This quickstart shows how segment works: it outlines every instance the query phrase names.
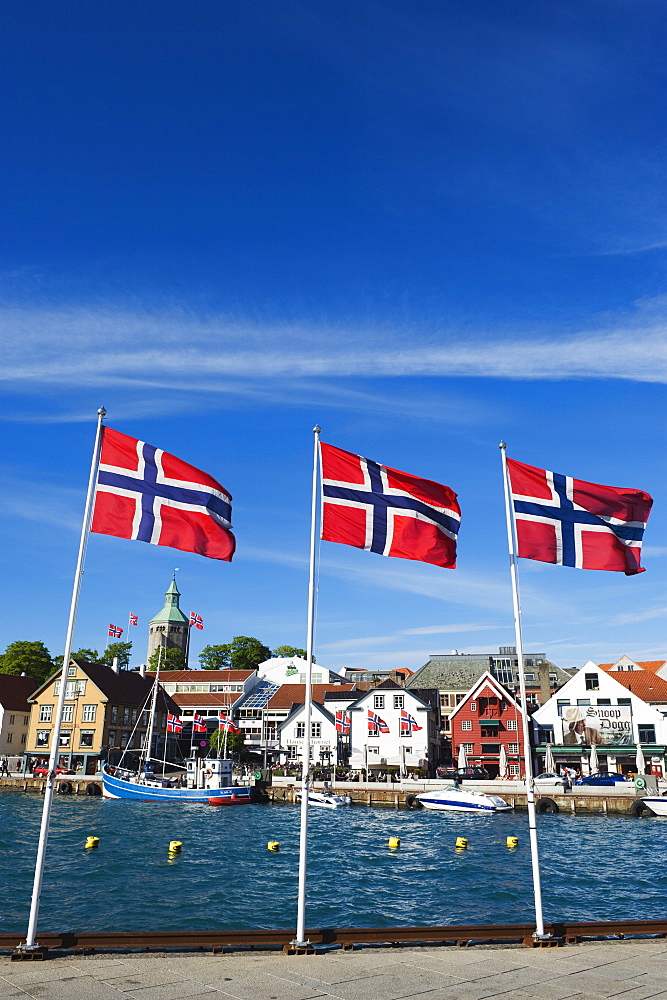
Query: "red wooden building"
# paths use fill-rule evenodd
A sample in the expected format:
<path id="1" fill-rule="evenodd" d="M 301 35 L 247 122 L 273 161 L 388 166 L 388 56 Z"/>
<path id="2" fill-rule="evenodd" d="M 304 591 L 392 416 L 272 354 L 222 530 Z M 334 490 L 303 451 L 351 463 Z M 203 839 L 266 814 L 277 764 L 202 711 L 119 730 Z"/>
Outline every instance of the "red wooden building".
<path id="1" fill-rule="evenodd" d="M 523 719 L 521 706 L 490 673 L 486 672 L 467 693 L 461 702 L 450 715 L 452 752 L 455 761 L 458 757 L 460 746 L 464 746 L 468 764 L 484 766 L 493 778 L 499 775 L 501 747 L 504 746 L 507 759 L 507 776 L 519 778 L 525 776 L 525 767 L 523 761 Z"/>

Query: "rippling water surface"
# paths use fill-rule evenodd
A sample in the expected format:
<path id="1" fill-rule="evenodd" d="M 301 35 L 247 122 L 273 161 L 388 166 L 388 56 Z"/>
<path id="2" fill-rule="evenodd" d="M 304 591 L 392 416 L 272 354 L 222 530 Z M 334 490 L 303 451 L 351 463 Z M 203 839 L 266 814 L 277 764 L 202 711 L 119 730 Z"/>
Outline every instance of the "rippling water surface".
<path id="1" fill-rule="evenodd" d="M 40 920 L 41 930 L 147 930 L 292 927 L 295 923 L 300 809 L 290 804 L 227 808 L 64 797 L 54 801 Z M 333 811 L 311 808 L 307 926 L 385 926 L 523 922 L 534 919 L 526 813 L 485 816 L 355 807 Z M 624 817 L 539 815 L 545 920 L 578 919 L 666 918 L 667 912 L 666 819 L 638 820 Z M 11 792 L 0 794 L 0 885 L 3 889 L 1 930 L 24 931 L 27 921 L 42 802 L 34 796 Z M 183 841 L 183 853 L 171 862 L 166 847 L 173 839 Z M 98 850 L 86 851 L 82 845 L 89 834 L 101 837 Z M 468 851 L 457 853 L 453 846 L 458 835 L 469 839 Z M 519 836 L 519 847 L 511 852 L 505 845 L 507 835 Z M 389 835 L 402 838 L 398 852 L 387 848 Z M 280 853 L 267 852 L 268 840 L 280 840 Z"/>

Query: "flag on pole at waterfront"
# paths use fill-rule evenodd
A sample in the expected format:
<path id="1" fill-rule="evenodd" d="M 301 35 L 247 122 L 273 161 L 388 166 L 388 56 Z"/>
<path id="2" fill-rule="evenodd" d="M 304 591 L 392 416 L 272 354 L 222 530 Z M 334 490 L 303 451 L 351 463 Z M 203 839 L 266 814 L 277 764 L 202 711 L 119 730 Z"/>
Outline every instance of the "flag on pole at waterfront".
<path id="1" fill-rule="evenodd" d="M 123 632 L 123 628 L 115 625 L 110 624 L 108 630 L 108 637 L 119 638 Z"/>
<path id="2" fill-rule="evenodd" d="M 380 732 L 385 734 L 390 732 L 389 727 L 384 720 L 380 718 L 377 714 L 370 709 L 368 709 L 368 731 L 376 733 Z"/>
<path id="3" fill-rule="evenodd" d="M 132 626 L 138 626 L 138 617 L 136 614 L 130 613 L 129 618 L 129 624 Z"/>
<path id="4" fill-rule="evenodd" d="M 162 450 L 104 426 L 92 525 L 91 531 L 175 548 L 224 561 L 231 561 L 235 548 L 235 538 L 231 531 L 231 495 L 211 476 Z"/>
<path id="5" fill-rule="evenodd" d="M 193 722 L 192 729 L 193 733 L 207 733 L 207 726 L 202 715 L 195 713 L 193 716 Z"/>
<path id="6" fill-rule="evenodd" d="M 455 492 L 446 486 L 399 471 L 322 442 L 320 449 L 322 468 L 322 518 L 321 535 L 323 539 L 353 546 L 388 556 L 427 562 L 447 568 L 455 568 L 457 537 L 460 525 L 460 510 Z"/>
<path id="7" fill-rule="evenodd" d="M 423 727 L 419 726 L 413 717 L 403 709 L 401 709 L 400 724 L 400 732 L 410 734 L 414 731 L 420 731 Z"/>
<path id="8" fill-rule="evenodd" d="M 234 723 L 231 719 L 222 716 L 219 720 L 219 730 L 227 731 L 227 732 L 235 734 L 239 734 L 241 731 Z"/>
<path id="9" fill-rule="evenodd" d="M 190 614 L 190 626 L 193 626 L 200 630 L 204 628 L 202 616 L 196 613 L 192 612 Z"/>
<path id="10" fill-rule="evenodd" d="M 642 539 L 653 501 L 645 491 L 629 488 L 619 488 L 591 483 L 530 466 L 507 458 L 519 557 L 579 568 L 623 572 L 629 576 L 645 571 L 640 565 Z"/>
<path id="11" fill-rule="evenodd" d="M 336 731 L 345 735 L 349 735 L 350 731 L 350 717 L 343 711 L 336 711 L 335 716 L 335 727 Z"/>
<path id="12" fill-rule="evenodd" d="M 166 729 L 168 733 L 182 734 L 183 724 L 180 718 L 168 712 L 167 721 L 167 725 Z"/>

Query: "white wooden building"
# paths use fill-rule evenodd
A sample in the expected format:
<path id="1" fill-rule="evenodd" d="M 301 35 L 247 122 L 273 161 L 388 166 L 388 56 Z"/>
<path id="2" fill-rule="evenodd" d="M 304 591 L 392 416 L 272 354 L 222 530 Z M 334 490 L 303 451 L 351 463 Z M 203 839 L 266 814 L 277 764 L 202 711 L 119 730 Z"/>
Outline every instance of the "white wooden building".
<path id="1" fill-rule="evenodd" d="M 351 718 L 351 745 L 350 768 L 355 769 L 383 770 L 388 767 L 400 767 L 406 774 L 416 768 L 423 768 L 432 773 L 437 763 L 439 726 L 438 693 L 435 689 L 431 691 L 403 689 L 390 680 L 361 694 L 348 710 Z M 406 713 L 419 728 L 401 724 L 402 713 Z M 382 726 L 373 724 L 372 716 L 378 719 L 388 727 L 389 732 L 382 732 Z"/>

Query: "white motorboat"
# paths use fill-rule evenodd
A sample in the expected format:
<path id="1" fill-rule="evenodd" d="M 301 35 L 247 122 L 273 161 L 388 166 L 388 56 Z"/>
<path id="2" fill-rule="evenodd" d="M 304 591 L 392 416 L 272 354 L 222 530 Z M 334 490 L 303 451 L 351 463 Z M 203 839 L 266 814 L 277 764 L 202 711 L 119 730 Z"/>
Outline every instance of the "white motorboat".
<path id="1" fill-rule="evenodd" d="M 646 796 L 636 800 L 640 802 L 653 812 L 656 816 L 667 816 L 667 793 L 662 796 Z"/>
<path id="2" fill-rule="evenodd" d="M 445 811 L 459 811 L 479 813 L 494 813 L 504 811 L 511 811 L 511 807 L 500 796 L 463 789 L 455 783 L 437 790 L 427 791 L 416 795 L 416 799 L 426 809 Z"/>
<path id="3" fill-rule="evenodd" d="M 332 792 L 327 790 L 321 791 L 310 789 L 308 793 L 308 804 L 326 808 L 336 808 L 342 806 L 350 806 L 352 802 L 350 795 L 337 795 Z M 301 791 L 297 791 L 295 795 L 296 801 L 301 801 Z"/>

